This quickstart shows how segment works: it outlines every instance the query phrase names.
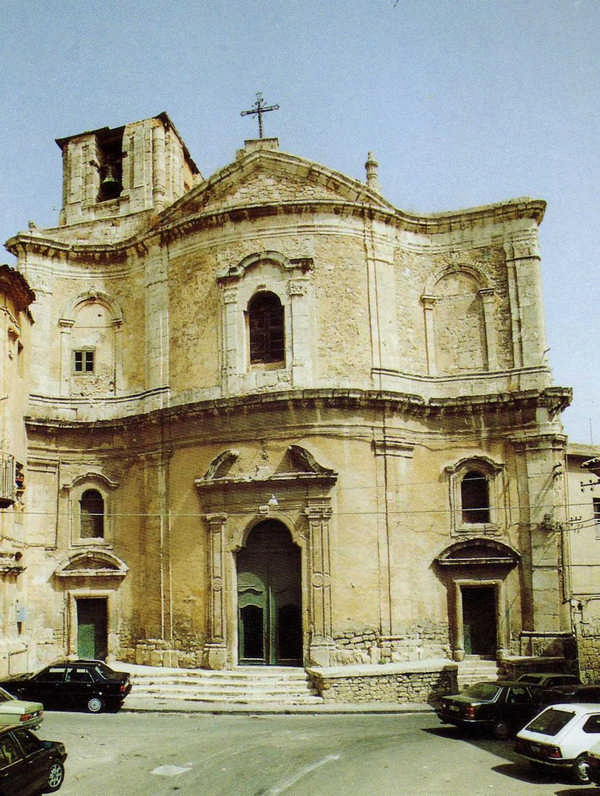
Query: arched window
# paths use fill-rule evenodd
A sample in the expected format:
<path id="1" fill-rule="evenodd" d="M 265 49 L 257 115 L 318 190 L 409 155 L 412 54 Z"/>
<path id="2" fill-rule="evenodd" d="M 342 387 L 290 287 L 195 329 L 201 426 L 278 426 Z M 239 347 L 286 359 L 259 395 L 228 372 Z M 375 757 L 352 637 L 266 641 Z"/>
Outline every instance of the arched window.
<path id="1" fill-rule="evenodd" d="M 250 364 L 258 364 L 283 363 L 285 358 L 284 347 L 284 309 L 279 299 L 273 292 L 260 292 L 251 299 L 248 306 L 248 321 L 250 348 Z"/>
<path id="2" fill-rule="evenodd" d="M 82 493 L 80 501 L 80 538 L 104 538 L 104 499 L 98 490 L 94 489 L 89 489 Z"/>
<path id="3" fill-rule="evenodd" d="M 463 523 L 469 524 L 478 523 L 490 523 L 490 510 L 489 489 L 488 480 L 483 472 L 475 470 L 468 470 L 462 479 L 461 484 L 461 497 L 462 517 Z"/>

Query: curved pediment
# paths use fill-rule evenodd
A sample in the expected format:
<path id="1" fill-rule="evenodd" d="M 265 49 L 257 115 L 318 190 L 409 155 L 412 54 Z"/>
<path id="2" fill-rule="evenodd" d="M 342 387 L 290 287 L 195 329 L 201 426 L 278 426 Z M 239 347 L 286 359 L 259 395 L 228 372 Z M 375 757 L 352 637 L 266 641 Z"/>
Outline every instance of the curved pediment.
<path id="1" fill-rule="evenodd" d="M 128 571 L 127 565 L 115 555 L 107 551 L 89 549 L 74 554 L 54 571 L 54 576 L 60 579 L 77 578 L 124 578 Z"/>
<path id="2" fill-rule="evenodd" d="M 435 559 L 438 565 L 444 567 L 457 567 L 492 566 L 490 565 L 514 567 L 519 563 L 521 556 L 515 549 L 499 541 L 487 538 L 469 538 L 455 543 L 449 546 Z"/>
<path id="3" fill-rule="evenodd" d="M 341 174 L 319 164 L 279 151 L 262 149 L 244 155 L 233 163 L 219 170 L 206 181 L 193 189 L 161 215 L 161 225 L 171 226 L 193 215 L 261 205 L 301 204 L 305 202 L 338 202 L 368 205 L 395 214 L 394 206 L 365 184 Z"/>

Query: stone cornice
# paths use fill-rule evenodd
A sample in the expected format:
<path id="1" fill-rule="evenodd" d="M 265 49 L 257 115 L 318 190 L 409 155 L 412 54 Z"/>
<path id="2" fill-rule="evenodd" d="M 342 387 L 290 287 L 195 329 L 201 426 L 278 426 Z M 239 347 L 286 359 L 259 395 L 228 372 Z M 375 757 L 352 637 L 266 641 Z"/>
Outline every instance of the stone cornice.
<path id="1" fill-rule="evenodd" d="M 60 420 L 52 418 L 25 417 L 26 426 L 31 431 L 38 429 L 87 430 L 91 427 L 98 431 L 126 430 L 130 427 L 139 429 L 141 422 L 149 426 L 199 419 L 206 416 L 230 415 L 237 412 L 264 411 L 284 411 L 288 408 L 300 409 L 364 409 L 424 418 L 434 418 L 453 415 L 496 415 L 507 410 L 516 411 L 541 407 L 546 408 L 552 415 L 557 414 L 569 405 L 572 395 L 571 388 L 551 387 L 541 390 L 527 390 L 475 396 L 470 395 L 426 400 L 418 395 L 389 391 L 338 389 L 317 389 L 254 394 L 176 405 L 115 419 L 103 420 Z"/>
<path id="2" fill-rule="evenodd" d="M 526 198 L 512 200 L 492 205 L 428 215 L 413 215 L 400 210 L 379 206 L 364 197 L 363 201 L 354 202 L 341 199 L 319 199 L 236 205 L 216 210 L 195 212 L 180 218 L 157 218 L 145 229 L 126 239 L 110 244 L 98 244 L 68 243 L 51 237 L 51 232 L 19 233 L 7 241 L 6 248 L 17 257 L 20 250 L 33 251 L 43 256 L 102 262 L 123 263 L 132 251 L 142 257 L 148 249 L 150 240 L 158 234 L 164 244 L 194 232 L 237 223 L 278 216 L 292 216 L 321 214 L 378 221 L 402 231 L 431 236 L 474 228 L 486 224 L 503 224 L 526 217 L 540 224 L 546 208 L 545 201 Z"/>

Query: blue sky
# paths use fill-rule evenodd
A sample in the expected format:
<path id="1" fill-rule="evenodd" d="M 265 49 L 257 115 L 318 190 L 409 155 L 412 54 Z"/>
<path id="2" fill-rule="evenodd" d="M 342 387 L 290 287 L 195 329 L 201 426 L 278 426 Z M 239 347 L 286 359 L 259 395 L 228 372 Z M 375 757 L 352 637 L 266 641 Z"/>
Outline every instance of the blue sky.
<path id="1" fill-rule="evenodd" d="M 598 144 L 600 5 L 597 0 L 289 0 L 182 1 L 133 0 L 2 0 L 3 41 L 0 78 L 4 99 L 1 125 L 0 236 L 3 242 L 33 220 L 40 226 L 56 225 L 61 195 L 61 159 L 54 139 L 103 126 L 116 126 L 167 111 L 205 177 L 232 160 L 243 139 L 256 136 L 256 121 L 239 113 L 252 105 L 259 89 L 268 104 L 279 103 L 280 110 L 265 116 L 265 135 L 278 135 L 281 148 L 363 180 L 366 155 L 372 149 L 380 164 L 379 176 L 384 195 L 399 208 L 419 212 L 454 210 L 525 196 L 545 199 L 549 204 L 540 234 L 549 355 L 556 384 L 575 388 L 574 404 L 564 415 L 566 430 L 574 441 L 600 443 L 599 336 L 600 281 L 596 273 L 600 157 Z M 7 252 L 0 260 L 14 264 Z"/>

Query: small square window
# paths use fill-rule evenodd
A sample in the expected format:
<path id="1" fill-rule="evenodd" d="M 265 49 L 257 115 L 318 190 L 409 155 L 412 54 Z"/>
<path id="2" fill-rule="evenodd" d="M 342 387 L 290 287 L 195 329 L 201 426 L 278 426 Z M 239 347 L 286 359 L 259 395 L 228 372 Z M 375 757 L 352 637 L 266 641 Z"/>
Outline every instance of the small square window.
<path id="1" fill-rule="evenodd" d="M 80 350 L 78 351 L 74 351 L 74 373 L 94 373 L 94 351 L 90 350 Z"/>

